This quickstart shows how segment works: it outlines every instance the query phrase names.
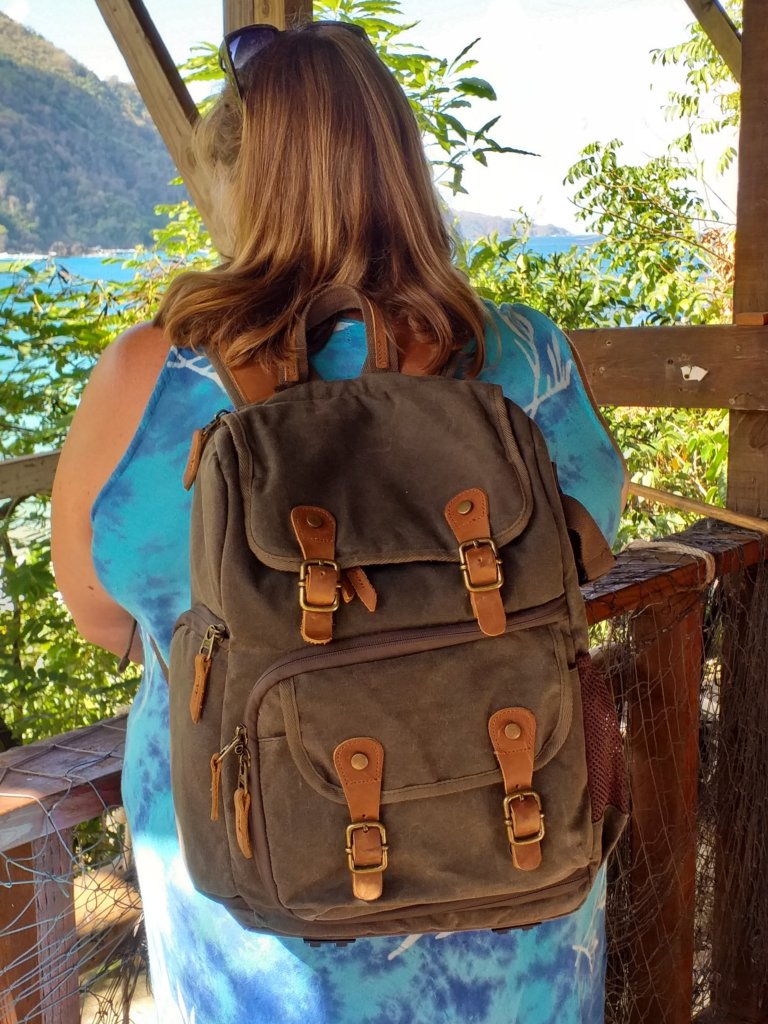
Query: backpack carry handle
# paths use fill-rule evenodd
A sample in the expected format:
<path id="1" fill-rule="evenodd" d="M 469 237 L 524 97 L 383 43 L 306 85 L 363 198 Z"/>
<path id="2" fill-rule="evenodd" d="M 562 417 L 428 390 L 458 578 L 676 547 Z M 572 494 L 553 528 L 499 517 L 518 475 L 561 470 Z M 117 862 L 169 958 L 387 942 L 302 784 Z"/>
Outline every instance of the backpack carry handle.
<path id="1" fill-rule="evenodd" d="M 306 381 L 309 377 L 309 369 L 307 349 L 307 329 L 313 327 L 337 313 L 352 309 L 359 310 L 363 316 L 368 354 L 361 373 L 386 372 L 397 372 L 399 368 L 398 352 L 393 339 L 387 332 L 383 318 L 377 307 L 365 296 L 351 285 L 334 285 L 322 291 L 309 303 L 301 317 L 296 331 L 296 350 L 292 359 L 284 363 L 280 369 L 279 386 L 283 387 Z"/>

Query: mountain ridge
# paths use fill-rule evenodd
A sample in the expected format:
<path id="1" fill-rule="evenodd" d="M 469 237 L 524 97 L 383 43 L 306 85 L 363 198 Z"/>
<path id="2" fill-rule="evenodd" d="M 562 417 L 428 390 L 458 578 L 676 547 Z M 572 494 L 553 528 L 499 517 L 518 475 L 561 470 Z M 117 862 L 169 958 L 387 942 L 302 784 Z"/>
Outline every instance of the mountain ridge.
<path id="1" fill-rule="evenodd" d="M 156 226 L 155 204 L 178 201 L 185 193 L 169 184 L 177 172 L 135 88 L 125 83 L 102 80 L 59 48 L 0 12 L 0 250 L 71 251 L 96 247 L 127 248 L 151 241 L 151 229 Z"/>
<path id="2" fill-rule="evenodd" d="M 0 11 L 0 252 L 50 252 L 69 256 L 101 249 L 130 249 L 151 242 L 151 230 L 159 224 L 153 208 L 158 204 L 178 202 L 187 193 L 169 184 L 177 172 L 136 88 L 115 78 L 104 81 L 46 39 Z M 516 218 L 450 210 L 459 234 L 469 242 L 495 231 L 502 236 L 515 233 Z M 567 230 L 551 225 L 534 225 L 531 235 L 570 235 Z"/>

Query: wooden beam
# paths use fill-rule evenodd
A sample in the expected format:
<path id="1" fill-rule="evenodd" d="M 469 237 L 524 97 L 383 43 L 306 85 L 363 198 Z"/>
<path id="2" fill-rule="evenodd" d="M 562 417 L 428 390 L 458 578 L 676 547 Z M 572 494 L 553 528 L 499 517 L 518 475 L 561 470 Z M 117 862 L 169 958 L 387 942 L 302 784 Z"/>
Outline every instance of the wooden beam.
<path id="1" fill-rule="evenodd" d="M 743 71 L 739 149 L 739 176 L 735 254 L 734 314 L 768 309 L 768 239 L 764 221 L 768 215 L 768 177 L 765 170 L 768 165 L 768 63 L 765 58 L 768 41 L 768 0 L 744 0 Z M 728 507 L 756 515 L 768 517 L 768 414 L 738 411 L 731 413 L 728 473 Z M 762 376 L 767 377 L 768 363 L 767 359 L 762 366 Z"/>
<path id="2" fill-rule="evenodd" d="M 56 451 L 38 455 L 26 456 L 0 461 L 0 501 L 4 499 L 18 499 L 40 493 L 50 492 L 60 452 Z"/>
<path id="3" fill-rule="evenodd" d="M 215 241 L 222 234 L 217 225 L 210 193 L 210 183 L 196 162 L 192 150 L 192 133 L 199 116 L 195 105 L 173 61 L 142 0 L 96 0 L 97 5 L 127 64 L 136 85 L 186 185 L 190 195 Z"/>
<path id="4" fill-rule="evenodd" d="M 602 405 L 648 406 L 768 410 L 768 327 L 720 325 L 692 327 L 640 327 L 570 331 L 569 335 L 579 354 L 598 403 Z"/>
<path id="5" fill-rule="evenodd" d="M 736 81 L 740 84 L 742 73 L 742 42 L 740 34 L 718 0 L 685 0 L 688 6 L 696 17 L 712 43 L 729 68 Z"/>
<path id="6" fill-rule="evenodd" d="M 697 810 L 699 697 L 702 657 L 702 623 L 704 607 L 696 588 L 650 604 L 631 619 L 636 678 L 625 692 L 628 707 L 627 746 L 631 800 L 630 840 L 632 855 L 629 877 L 632 905 L 639 916 L 630 959 L 634 1000 L 628 1017 L 632 1024 L 690 1024 L 693 982 Z M 645 921 L 639 908 L 655 907 L 651 918 Z"/>
<path id="7" fill-rule="evenodd" d="M 0 930 L 3 934 L 3 960 L 0 964 L 0 990 L 6 993 L 5 1004 L 26 1024 L 78 1024 L 80 1017 L 78 982 L 78 956 L 74 907 L 72 833 L 68 831 L 50 835 L 10 851 L 7 858 L 0 858 Z"/>
<path id="8" fill-rule="evenodd" d="M 272 24 L 283 30 L 312 19 L 312 0 L 223 0 L 225 34 L 245 25 L 254 24 Z"/>
<path id="9" fill-rule="evenodd" d="M 743 624 L 733 625 L 724 639 L 724 661 L 720 703 L 720 733 L 725 753 L 718 789 L 714 919 L 717 923 L 712 957 L 713 1003 L 719 1018 L 768 1023 L 768 980 L 754 969 L 752 948 L 766 939 L 743 927 L 753 908 L 768 906 L 768 880 L 745 848 L 744 837 L 760 835 L 764 826 L 760 801 L 762 778 L 751 763 L 750 771 L 727 775 L 727 750 L 741 751 L 744 732 L 752 727 L 752 715 L 743 716 L 744 693 L 759 683 L 749 678 L 749 671 L 761 673 L 762 663 L 747 663 L 741 655 L 750 645 L 749 618 L 745 615 Z M 768 0 L 744 0 L 743 54 L 734 297 L 734 314 L 768 309 L 768 239 L 764 225 L 768 210 L 768 74 Z M 768 519 L 768 413 L 736 410 L 730 414 L 727 506 L 736 510 Z M 738 835 L 733 830 L 734 813 L 739 817 Z M 746 855 L 742 872 L 733 870 Z M 731 795 L 737 791 L 740 803 L 735 805 Z M 749 576 L 744 582 L 745 594 L 750 585 Z M 762 371 L 766 376 L 767 360 Z"/>
<path id="10" fill-rule="evenodd" d="M 101 814 L 106 808 L 120 804 L 120 784 L 125 738 L 126 716 L 119 716 L 54 738 L 13 748 L 0 754 L 0 855 L 5 851 L 40 839 L 57 830 L 66 830 Z"/>
<path id="11" fill-rule="evenodd" d="M 768 521 L 697 500 L 688 498 L 674 493 L 630 482 L 629 487 L 629 493 L 655 504 L 676 508 L 699 516 L 710 517 L 742 528 L 759 531 L 764 533 L 768 532 Z"/>

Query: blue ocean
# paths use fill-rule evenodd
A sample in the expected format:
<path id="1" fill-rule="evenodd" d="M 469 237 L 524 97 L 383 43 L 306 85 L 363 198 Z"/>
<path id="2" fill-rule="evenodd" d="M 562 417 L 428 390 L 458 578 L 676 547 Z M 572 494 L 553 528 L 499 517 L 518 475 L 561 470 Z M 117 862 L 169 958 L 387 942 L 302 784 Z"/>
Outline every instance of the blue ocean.
<path id="1" fill-rule="evenodd" d="M 69 257 L 61 256 L 52 257 L 36 254 L 21 255 L 0 253 L 0 288 L 7 287 L 13 280 L 13 270 L 30 265 L 38 269 L 50 270 L 52 276 L 61 270 L 76 277 L 87 280 L 100 280 L 110 282 L 122 282 L 132 279 L 136 270 L 124 267 L 124 261 L 134 254 L 130 252 Z M 557 235 L 536 237 L 529 240 L 528 248 L 536 253 L 548 254 L 567 251 L 572 245 L 586 246 L 598 240 L 592 235 Z"/>

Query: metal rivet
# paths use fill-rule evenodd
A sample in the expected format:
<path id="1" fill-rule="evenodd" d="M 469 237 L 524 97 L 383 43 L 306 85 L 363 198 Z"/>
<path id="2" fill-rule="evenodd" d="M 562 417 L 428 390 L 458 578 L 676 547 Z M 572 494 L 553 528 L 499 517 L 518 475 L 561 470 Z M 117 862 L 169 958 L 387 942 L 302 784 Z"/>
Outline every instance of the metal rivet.
<path id="1" fill-rule="evenodd" d="M 353 755 L 350 760 L 350 763 L 353 768 L 357 770 L 363 770 L 369 765 L 369 758 L 363 752 L 358 752 Z"/>
<path id="2" fill-rule="evenodd" d="M 464 500 L 459 504 L 457 508 L 457 512 L 462 515 L 467 515 L 473 508 L 473 502 L 469 500 Z"/>
<path id="3" fill-rule="evenodd" d="M 309 527 L 314 528 L 319 528 L 323 526 L 323 518 L 316 513 L 309 513 L 306 518 L 306 522 Z"/>
<path id="4" fill-rule="evenodd" d="M 519 724 L 515 722 L 511 722 L 504 728 L 504 733 L 507 738 L 512 740 L 516 740 L 520 738 L 522 734 L 522 730 Z"/>

